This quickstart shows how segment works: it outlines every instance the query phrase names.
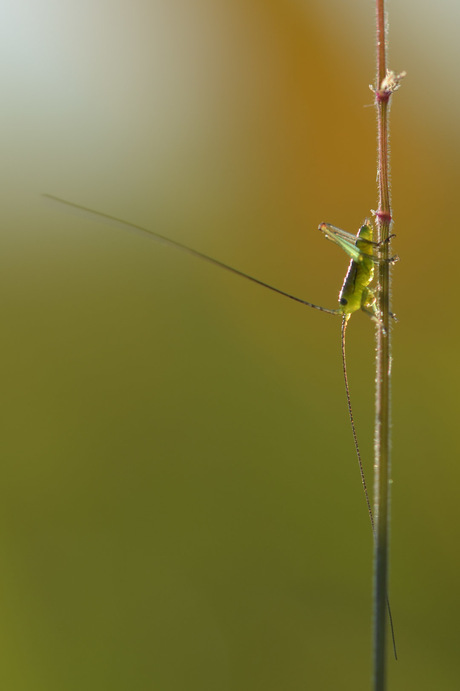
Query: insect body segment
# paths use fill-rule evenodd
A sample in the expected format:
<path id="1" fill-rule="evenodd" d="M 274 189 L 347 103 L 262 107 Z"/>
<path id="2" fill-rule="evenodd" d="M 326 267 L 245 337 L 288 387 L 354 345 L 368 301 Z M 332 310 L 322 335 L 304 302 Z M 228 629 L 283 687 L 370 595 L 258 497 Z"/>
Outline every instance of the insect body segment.
<path id="1" fill-rule="evenodd" d="M 319 228 L 325 235 L 329 239 L 342 248 L 351 258 L 348 270 L 339 295 L 339 307 L 338 312 L 348 319 L 353 313 L 361 309 L 369 315 L 375 321 L 380 322 L 375 304 L 376 300 L 374 293 L 369 287 L 374 277 L 374 264 L 381 260 L 374 254 L 377 246 L 373 239 L 373 227 L 367 218 L 355 236 L 323 222 Z"/>

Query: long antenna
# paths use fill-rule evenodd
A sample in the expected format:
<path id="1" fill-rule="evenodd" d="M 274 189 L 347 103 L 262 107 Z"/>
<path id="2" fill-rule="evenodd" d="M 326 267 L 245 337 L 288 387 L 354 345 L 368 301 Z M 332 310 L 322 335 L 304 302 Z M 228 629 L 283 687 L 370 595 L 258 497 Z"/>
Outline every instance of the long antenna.
<path id="1" fill-rule="evenodd" d="M 373 513 L 371 506 L 368 489 L 365 477 L 364 468 L 358 442 L 352 407 L 351 402 L 347 372 L 345 340 L 347 326 L 350 315 L 345 313 L 342 318 L 341 339 L 342 365 L 345 385 L 349 417 L 351 425 L 355 448 L 358 460 L 359 470 L 367 508 L 371 524 L 373 535 L 375 540 L 375 525 Z M 394 656 L 397 661 L 397 652 L 393 621 L 389 599 L 387 594 L 386 600 L 392 639 Z"/>
<path id="2" fill-rule="evenodd" d="M 76 213 L 96 221 L 103 222 L 150 238 L 157 242 L 180 250 L 257 284 L 294 301 L 325 313 L 336 315 L 342 314 L 341 344 L 343 372 L 344 376 L 348 408 L 355 448 L 357 456 L 362 484 L 373 533 L 375 539 L 375 525 L 362 460 L 358 443 L 350 397 L 346 363 L 345 340 L 346 329 L 350 313 L 344 314 L 342 309 L 328 309 L 297 297 L 205 254 L 177 241 L 171 239 L 153 231 L 102 212 L 85 207 L 49 194 L 42 194 L 44 198 L 72 210 Z M 388 596 L 387 603 L 395 659 L 397 659 L 394 631 L 391 611 Z"/>
<path id="3" fill-rule="evenodd" d="M 358 442 L 351 402 L 347 372 L 345 341 L 345 337 L 348 320 L 350 315 L 344 315 L 342 319 L 341 340 L 342 363 L 349 417 L 351 425 L 355 448 L 358 460 L 359 470 L 365 497 L 366 504 L 370 520 L 373 533 L 375 534 L 375 527 L 373 514 L 369 497 L 368 489 L 365 477 L 364 468 Z"/>
<path id="4" fill-rule="evenodd" d="M 307 301 L 282 290 L 211 257 L 184 244 L 166 237 L 156 232 L 128 222 L 118 218 L 62 199 L 45 193 L 43 197 L 61 205 L 69 207 L 78 213 L 86 217 L 100 222 L 104 221 L 110 225 L 129 230 L 148 237 L 158 242 L 186 252 L 191 255 L 197 257 L 223 269 L 257 284 L 294 301 L 325 313 L 336 315 L 342 312 L 337 309 L 329 309 Z"/>

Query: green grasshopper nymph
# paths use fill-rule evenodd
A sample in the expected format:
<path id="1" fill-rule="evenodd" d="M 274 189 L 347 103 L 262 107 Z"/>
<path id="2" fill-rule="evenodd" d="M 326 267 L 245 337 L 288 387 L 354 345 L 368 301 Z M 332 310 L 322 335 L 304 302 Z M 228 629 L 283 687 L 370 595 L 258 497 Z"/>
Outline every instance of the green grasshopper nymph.
<path id="1" fill-rule="evenodd" d="M 327 238 L 343 249 L 350 258 L 349 267 L 339 294 L 339 306 L 335 309 L 326 308 L 293 295 L 179 242 L 152 231 L 101 212 L 49 195 L 43 195 L 48 199 L 92 219 L 135 232 L 163 244 L 180 250 L 250 281 L 301 304 L 326 313 L 342 316 L 341 342 L 342 362 L 349 415 L 365 499 L 373 533 L 375 533 L 375 525 L 356 432 L 350 397 L 346 363 L 345 336 L 347 324 L 351 315 L 360 310 L 364 312 L 383 329 L 383 325 L 377 308 L 375 295 L 370 287 L 374 276 L 374 265 L 386 260 L 380 257 L 381 244 L 374 241 L 371 221 L 367 218 L 355 236 L 328 223 L 321 223 L 318 228 Z M 388 609 L 395 657 L 396 651 L 390 606 L 387 598 Z M 397 256 L 385 261 L 396 262 Z"/>

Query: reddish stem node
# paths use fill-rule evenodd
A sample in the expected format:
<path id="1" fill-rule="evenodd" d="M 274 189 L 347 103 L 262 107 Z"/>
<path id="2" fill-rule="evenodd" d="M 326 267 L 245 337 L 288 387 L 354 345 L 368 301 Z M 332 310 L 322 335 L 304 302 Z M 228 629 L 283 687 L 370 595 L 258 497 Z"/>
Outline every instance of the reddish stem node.
<path id="1" fill-rule="evenodd" d="M 381 89 L 383 90 L 376 90 L 375 95 L 377 103 L 388 103 L 390 97 L 392 92 L 390 90 L 386 89 Z"/>
<path id="2" fill-rule="evenodd" d="M 375 212 L 375 216 L 381 224 L 383 224 L 390 225 L 392 218 L 390 211 L 386 210 L 380 210 L 380 209 Z"/>

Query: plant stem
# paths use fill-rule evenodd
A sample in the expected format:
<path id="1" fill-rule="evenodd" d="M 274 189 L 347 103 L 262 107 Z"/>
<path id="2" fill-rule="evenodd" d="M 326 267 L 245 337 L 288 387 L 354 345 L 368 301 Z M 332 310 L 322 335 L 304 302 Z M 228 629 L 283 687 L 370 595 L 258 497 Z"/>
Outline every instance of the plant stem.
<path id="1" fill-rule="evenodd" d="M 387 49 L 386 20 L 384 0 L 376 0 L 377 46 L 377 79 L 375 91 L 377 114 L 378 140 L 378 190 L 379 202 L 376 216 L 378 241 L 381 242 L 383 260 L 378 266 L 378 307 L 380 311 L 383 328 L 377 328 L 376 378 L 375 459 L 374 497 L 376 529 L 374 545 L 374 602 L 373 625 L 373 691 L 381 691 L 385 690 L 386 613 L 388 586 L 389 518 L 389 487 L 391 463 L 390 424 L 391 420 L 390 385 L 391 332 L 390 323 L 390 284 L 389 239 L 392 220 L 391 212 L 389 170 L 388 124 L 390 97 L 397 85 L 387 84 Z"/>

